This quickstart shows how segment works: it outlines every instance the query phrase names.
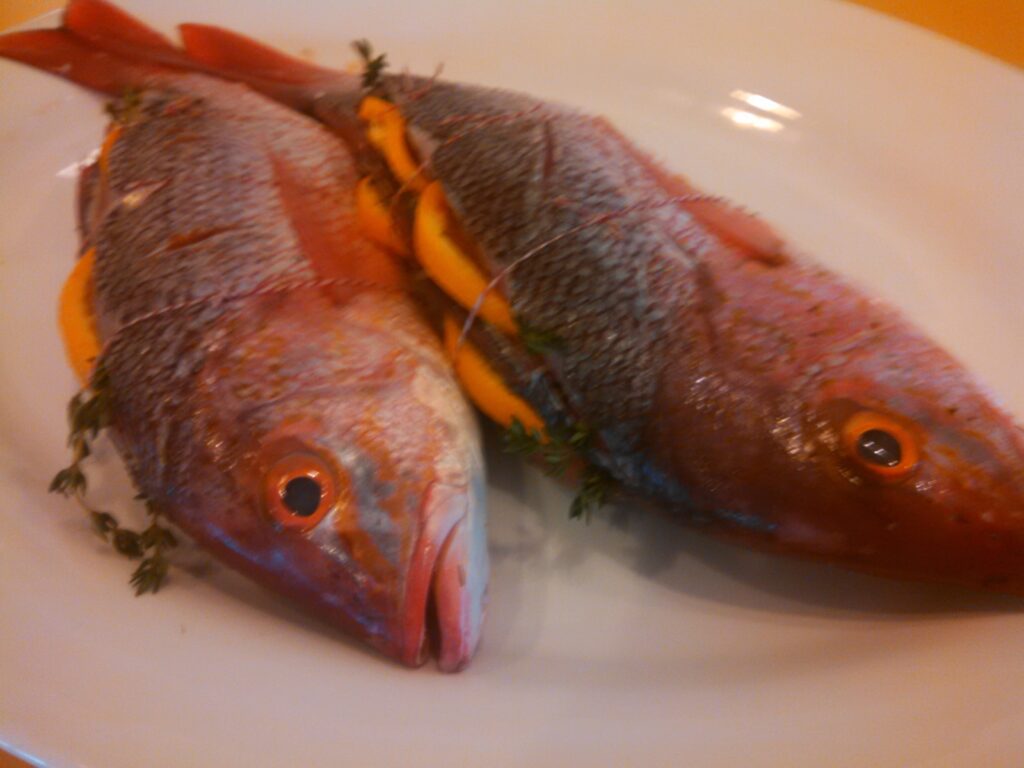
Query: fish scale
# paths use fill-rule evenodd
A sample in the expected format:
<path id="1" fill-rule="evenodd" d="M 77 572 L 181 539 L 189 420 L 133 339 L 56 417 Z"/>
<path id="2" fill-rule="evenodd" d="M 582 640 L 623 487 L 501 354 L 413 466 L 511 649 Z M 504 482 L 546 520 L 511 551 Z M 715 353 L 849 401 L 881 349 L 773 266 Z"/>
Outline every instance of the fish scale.
<path id="1" fill-rule="evenodd" d="M 652 302 L 648 274 L 661 259 L 661 254 L 678 250 L 678 243 L 656 228 L 641 226 L 650 213 L 628 212 L 612 222 L 586 226 L 597 214 L 621 210 L 641 199 L 624 196 L 619 175 L 608 171 L 601 157 L 583 156 L 573 147 L 581 146 L 571 115 L 548 118 L 563 150 L 554 160 L 547 194 L 541 197 L 528 194 L 545 183 L 538 181 L 539 167 L 527 174 L 520 162 L 530 146 L 537 165 L 541 162 L 543 133 L 500 126 L 497 141 L 472 132 L 432 154 L 432 165 L 445 180 L 446 190 L 466 229 L 498 263 L 497 269 L 511 267 L 517 258 L 558 237 L 558 241 L 511 268 L 505 289 L 522 323 L 556 334 L 566 351 L 558 365 L 566 390 L 575 393 L 574 404 L 618 451 L 630 451 L 638 444 L 645 419 L 649 419 L 660 374 L 658 347 L 665 339 L 674 302 Z M 687 281 L 685 261 L 661 268 L 675 270 L 678 282 Z M 598 282 L 583 282 L 581 275 L 608 270 L 612 274 Z M 486 158 L 494 177 L 473 171 Z M 561 204 L 560 199 L 583 201 L 578 207 Z M 523 121 L 543 119 L 531 115 Z"/>
<path id="2" fill-rule="evenodd" d="M 272 223 L 281 219 L 281 205 L 267 190 L 272 188 L 273 175 L 267 161 L 256 152 L 240 152 L 235 139 L 211 138 L 211 132 L 221 133 L 216 112 L 204 107 L 201 97 L 170 90 L 138 106 L 145 114 L 123 128 L 110 153 L 108 187 L 112 206 L 94 237 L 101 258 L 96 273 L 98 305 L 117 309 L 117 318 L 100 317 L 105 336 L 136 316 L 206 296 L 238 294 L 285 276 L 310 280 L 314 274 L 290 231 Z M 173 258 L 167 257 L 175 238 L 202 231 L 221 231 L 220 235 L 174 250 Z M 131 193 L 145 192 L 145 205 L 131 202 Z M 224 199 L 225 184 L 238 191 Z M 176 105 L 173 114 L 162 114 L 169 105 Z M 259 211 L 267 211 L 276 215 L 260 218 Z M 168 154 L 166 147 L 173 143 L 177 151 Z M 160 115 L 160 119 L 146 119 L 146 115 Z M 258 249 L 260 258 L 251 256 Z"/>

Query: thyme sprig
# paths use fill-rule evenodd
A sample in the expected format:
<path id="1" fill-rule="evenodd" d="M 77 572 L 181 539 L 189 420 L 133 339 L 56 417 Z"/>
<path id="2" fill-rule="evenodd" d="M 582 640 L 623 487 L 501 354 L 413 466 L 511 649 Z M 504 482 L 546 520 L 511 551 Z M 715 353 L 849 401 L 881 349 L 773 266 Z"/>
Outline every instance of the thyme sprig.
<path id="1" fill-rule="evenodd" d="M 577 423 L 567 430 L 548 430 L 547 440 L 538 430 L 527 428 L 515 417 L 503 436 L 503 446 L 506 453 L 527 458 L 539 458 L 547 475 L 562 478 L 575 461 L 586 461 L 583 454 L 593 442 L 593 430 L 585 424 Z M 605 504 L 609 498 L 613 484 L 611 476 L 604 470 L 586 462 L 577 493 L 570 506 L 570 519 L 583 519 L 589 523 L 593 512 Z"/>
<path id="2" fill-rule="evenodd" d="M 590 522 L 593 512 L 605 505 L 610 495 L 613 485 L 612 477 L 604 470 L 590 464 L 584 472 L 579 489 L 571 504 L 569 515 L 571 519 L 583 519 L 586 523 Z"/>
<path id="3" fill-rule="evenodd" d="M 74 396 L 69 403 L 67 414 L 69 429 L 68 444 L 72 451 L 72 463 L 57 473 L 49 486 L 49 490 L 69 497 L 83 495 L 87 489 L 87 480 L 81 467 L 82 463 L 91 453 L 90 444 L 110 422 L 110 405 L 109 382 L 105 369 L 98 363 L 88 385 Z"/>
<path id="4" fill-rule="evenodd" d="M 132 575 L 130 582 L 135 589 L 136 595 L 158 592 L 166 580 L 169 564 L 166 554 L 167 550 L 177 546 L 177 540 L 171 530 L 161 524 L 161 513 L 148 498 L 145 503 L 150 520 L 149 526 L 139 533 L 136 540 L 142 559 L 139 565 Z"/>
<path id="5" fill-rule="evenodd" d="M 543 356 L 550 353 L 562 351 L 564 347 L 564 340 L 556 333 L 535 328 L 519 323 L 520 338 L 527 351 L 538 356 Z"/>
<path id="6" fill-rule="evenodd" d="M 352 46 L 363 62 L 362 84 L 363 88 L 371 89 L 377 86 L 384 71 L 388 65 L 385 53 L 374 56 L 373 47 L 367 39 L 360 39 L 353 42 Z"/>
<path id="7" fill-rule="evenodd" d="M 113 121 L 123 125 L 135 120 L 140 115 L 142 104 L 142 90 L 130 87 L 125 89 L 117 100 L 105 104 L 104 110 Z"/>
<path id="8" fill-rule="evenodd" d="M 527 458 L 540 457 L 546 474 L 556 477 L 562 477 L 573 462 L 591 441 L 591 432 L 587 426 L 581 423 L 576 424 L 569 430 L 559 431 L 549 430 L 546 439 L 537 429 L 527 429 L 519 419 L 514 418 L 504 435 L 504 452 Z"/>
<path id="9" fill-rule="evenodd" d="M 87 514 L 95 532 L 123 556 L 141 561 L 129 580 L 138 595 L 158 591 L 165 581 L 169 565 L 165 552 L 178 544 L 171 530 L 160 524 L 160 512 L 149 500 L 145 500 L 150 520 L 149 526 L 140 532 L 123 527 L 111 513 L 93 508 L 86 499 L 88 484 L 82 464 L 91 454 L 91 444 L 111 420 L 111 404 L 109 380 L 102 364 L 97 364 L 88 386 L 73 397 L 68 406 L 69 437 L 68 442 L 72 452 L 71 464 L 58 472 L 50 483 L 49 490 L 74 499 Z"/>

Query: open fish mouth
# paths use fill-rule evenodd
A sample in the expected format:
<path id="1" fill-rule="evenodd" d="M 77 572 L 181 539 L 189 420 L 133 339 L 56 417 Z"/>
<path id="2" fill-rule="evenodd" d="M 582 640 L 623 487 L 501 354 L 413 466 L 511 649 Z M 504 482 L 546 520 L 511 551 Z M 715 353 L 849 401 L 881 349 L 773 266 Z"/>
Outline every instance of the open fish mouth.
<path id="1" fill-rule="evenodd" d="M 403 611 L 399 659 L 409 666 L 419 666 L 433 653 L 439 667 L 444 672 L 459 671 L 470 661 L 479 641 L 483 616 L 483 594 L 476 583 L 479 579 L 472 557 L 470 534 L 470 500 L 467 487 L 434 484 L 425 498 L 427 526 L 422 534 L 409 571 Z"/>

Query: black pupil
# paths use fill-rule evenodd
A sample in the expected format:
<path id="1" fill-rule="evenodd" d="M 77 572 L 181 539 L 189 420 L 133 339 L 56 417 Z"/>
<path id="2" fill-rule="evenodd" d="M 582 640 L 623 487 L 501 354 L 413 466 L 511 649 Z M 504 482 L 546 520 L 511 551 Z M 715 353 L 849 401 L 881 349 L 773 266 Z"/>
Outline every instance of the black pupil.
<path id="1" fill-rule="evenodd" d="M 902 457 L 902 450 L 899 442 L 891 433 L 878 429 L 872 429 L 863 433 L 859 438 L 857 446 L 859 454 L 864 460 L 883 467 L 894 467 L 900 464 Z"/>
<path id="2" fill-rule="evenodd" d="M 307 517 L 315 513 L 320 504 L 321 494 L 321 487 L 317 481 L 309 477 L 302 476 L 291 479 L 286 485 L 282 495 L 282 502 L 291 512 L 298 516 Z"/>

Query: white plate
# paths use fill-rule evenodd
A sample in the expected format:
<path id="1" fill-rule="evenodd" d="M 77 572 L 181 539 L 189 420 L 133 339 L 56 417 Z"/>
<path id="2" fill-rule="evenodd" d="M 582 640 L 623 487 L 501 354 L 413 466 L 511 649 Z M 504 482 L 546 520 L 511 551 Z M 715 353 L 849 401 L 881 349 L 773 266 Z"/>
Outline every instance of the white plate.
<path id="1" fill-rule="evenodd" d="M 135 599 L 126 585 L 129 566 L 94 539 L 74 507 L 44 490 L 65 457 L 63 411 L 74 385 L 62 359 L 54 321 L 56 295 L 75 248 L 72 178 L 62 171 L 97 145 L 103 121 L 99 99 L 46 76 L 6 63 L 0 65 L 0 660 L 0 744 L 54 765 L 124 766 L 439 765 L 1018 765 L 1024 742 L 1024 615 L 1017 600 L 870 579 L 739 551 L 647 517 L 612 511 L 588 527 L 566 521 L 567 492 L 491 452 L 492 603 L 483 646 L 471 669 L 458 676 L 403 669 L 366 652 L 215 566 L 200 575 L 179 573 L 159 596 Z M 185 18 L 231 25 L 334 64 L 348 60 L 347 40 L 367 35 L 397 63 L 427 73 L 443 60 L 448 77 L 524 89 L 604 113 L 674 169 L 767 215 L 802 247 L 900 305 L 980 374 L 1018 415 L 1024 414 L 1024 215 L 1024 75 L 937 37 L 847 4 L 825 0 L 597 2 L 281 2 L 134 0 L 127 7 L 165 27 Z M 99 500 L 124 510 L 131 495 L 108 455 Z M 730 94 L 736 90 L 765 95 L 800 113 L 785 118 L 750 109 Z M 730 107 L 778 120 L 781 131 L 742 128 L 722 115 Z"/>

